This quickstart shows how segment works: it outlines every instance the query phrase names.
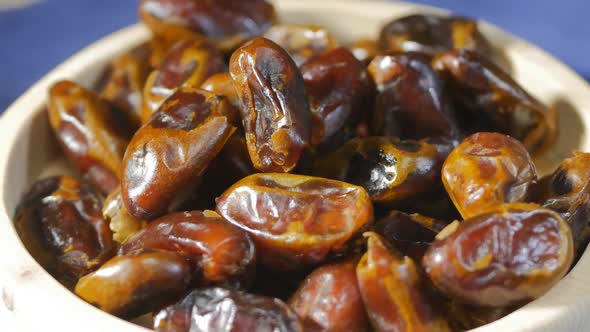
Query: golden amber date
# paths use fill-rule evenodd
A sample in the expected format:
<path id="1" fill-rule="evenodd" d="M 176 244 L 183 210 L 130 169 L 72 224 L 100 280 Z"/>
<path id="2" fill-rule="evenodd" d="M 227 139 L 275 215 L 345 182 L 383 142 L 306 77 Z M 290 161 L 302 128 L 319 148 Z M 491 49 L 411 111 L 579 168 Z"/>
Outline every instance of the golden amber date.
<path id="1" fill-rule="evenodd" d="M 364 67 L 347 48 L 338 48 L 316 56 L 303 64 L 301 70 L 312 115 L 312 129 L 311 144 L 320 150 L 333 150 L 355 135 L 355 131 L 370 100 L 373 95 L 373 85 Z"/>
<path id="2" fill-rule="evenodd" d="M 549 146 L 555 140 L 557 133 L 557 116 L 554 109 L 547 108 L 529 94 L 505 72 L 478 53 L 466 50 L 446 52 L 435 57 L 432 63 L 433 67 L 445 82 L 448 88 L 449 94 L 457 106 L 457 115 L 463 130 L 469 133 L 476 131 L 484 131 L 497 132 L 509 135 L 522 142 L 530 153 L 539 153 Z"/>
<path id="3" fill-rule="evenodd" d="M 217 0 L 213 1 L 159 0 L 142 0 L 139 6 L 139 15 L 144 23 L 149 27 L 156 36 L 170 40 L 178 40 L 196 35 L 204 36 L 213 41 L 222 50 L 231 50 L 246 40 L 263 34 L 271 25 L 275 18 L 274 6 L 264 0 Z"/>
<path id="4" fill-rule="evenodd" d="M 435 15 L 428 15 L 416 14 L 393 20 L 384 26 L 381 31 L 379 38 L 379 45 L 382 50 L 404 52 L 419 52 L 432 56 L 445 51 L 453 49 L 467 49 L 477 51 L 484 55 L 490 54 L 490 44 L 480 32 L 476 21 L 462 17 L 450 17 Z"/>
<path id="5" fill-rule="evenodd" d="M 262 38 L 255 38 L 243 45 L 234 52 L 230 60 L 230 73 L 241 103 L 241 114 L 250 156 L 255 167 L 261 171 L 270 172 L 288 172 L 295 167 L 304 149 L 308 146 L 311 135 L 311 113 L 306 96 L 303 78 L 296 65 L 287 53 L 279 46 L 270 40 Z"/>
<path id="6" fill-rule="evenodd" d="M 125 206 L 122 198 L 120 188 L 112 192 L 104 201 L 102 209 L 103 218 L 109 222 L 109 227 L 113 233 L 113 240 L 119 243 L 123 243 L 127 239 L 146 226 L 146 221 L 139 220 L 130 215 Z"/>
<path id="7" fill-rule="evenodd" d="M 347 249 L 345 244 L 372 222 L 373 210 L 368 194 L 363 188 L 342 182 L 308 176 L 279 173 L 262 173 L 248 176 L 232 186 L 217 199 L 217 211 L 222 217 L 246 231 L 252 237 L 256 244 L 259 262 L 270 267 L 285 270 L 293 270 L 303 266 L 322 262 L 332 253 L 337 253 Z"/>
<path id="8" fill-rule="evenodd" d="M 473 305 L 499 307 L 527 302 L 542 295 L 563 277 L 571 265 L 573 257 L 573 239 L 568 225 L 558 214 L 534 204 L 512 203 L 499 206 L 483 214 L 450 225 L 438 235 L 437 240 L 430 246 L 422 261 L 423 267 L 436 287 L 444 292 L 452 298 L 464 303 Z"/>
<path id="9" fill-rule="evenodd" d="M 431 137 L 442 137 L 452 140 L 458 140 L 458 127 L 453 115 L 450 102 L 437 75 L 431 67 L 429 59 L 420 53 L 394 53 L 377 55 L 369 65 L 368 70 L 378 90 L 373 116 L 370 120 L 370 132 L 376 136 L 395 136 L 405 139 L 421 139 Z"/>
<path id="10" fill-rule="evenodd" d="M 104 194 L 108 194 L 117 188 L 119 184 L 120 170 L 122 158 L 129 140 L 129 132 L 121 124 L 125 122 L 112 107 L 92 92 L 71 81 L 60 81 L 52 86 L 49 91 L 48 110 L 50 123 L 64 152 L 77 168 L 88 180 L 101 189 Z"/>
<path id="11" fill-rule="evenodd" d="M 193 291 L 179 302 L 163 309 L 155 315 L 154 330 L 158 332 L 187 332 L 196 331 L 219 332 L 229 331 L 236 332 L 260 331 L 277 332 L 303 332 L 304 328 L 298 317 L 285 303 L 278 299 L 220 288 L 205 288 Z"/>
<path id="12" fill-rule="evenodd" d="M 520 202 L 525 201 L 537 177 L 535 166 L 524 146 L 514 138 L 497 133 L 478 133 L 468 137 L 451 152 L 444 164 L 442 170 L 443 183 L 450 197 L 463 217 L 468 218 L 477 215 L 503 203 Z"/>
<path id="13" fill-rule="evenodd" d="M 219 51 L 205 39 L 188 39 L 177 43 L 167 52 L 158 69 L 152 72 L 147 79 L 144 87 L 143 94 L 144 99 L 141 116 L 143 123 L 148 122 L 153 113 L 161 106 L 165 99 L 169 98 L 179 87 L 188 87 L 197 88 L 207 78 L 216 73 L 224 71 L 226 67 L 223 57 Z"/>
<path id="14" fill-rule="evenodd" d="M 349 260 L 343 262 L 322 266 L 313 271 L 303 282 L 289 302 L 290 307 L 297 313 L 304 323 L 307 331 L 314 331 L 337 332 L 341 331 L 358 332 L 368 331 L 369 328 L 364 306 L 358 286 L 356 272 L 356 260 Z"/>
<path id="15" fill-rule="evenodd" d="M 69 176 L 55 176 L 35 182 L 27 194 L 25 194 L 16 210 L 15 217 L 15 228 L 23 243 L 29 252 L 50 274 L 63 283 L 67 285 L 93 270 L 113 255 L 114 249 L 111 232 L 106 221 L 102 218 L 101 211 L 102 197 L 87 184 L 81 183 Z"/>
<path id="16" fill-rule="evenodd" d="M 131 253 L 146 251 L 165 251 L 177 253 L 185 257 L 193 268 L 197 284 L 204 284 L 240 281 L 248 279 L 254 271 L 255 260 L 256 254 L 254 244 L 247 234 L 239 228 L 227 222 L 214 212 L 189 211 L 169 214 L 152 221 L 144 228 L 130 238 L 120 247 L 119 255 L 127 255 Z"/>
<path id="17" fill-rule="evenodd" d="M 367 251 L 360 260 L 356 269 L 359 287 L 368 316 L 372 326 L 376 332 L 387 331 L 450 331 L 448 323 L 436 310 L 426 291 L 424 282 L 417 266 L 410 258 L 402 256 L 391 251 L 377 233 L 368 232 L 363 235 L 368 238 Z"/>
<path id="18" fill-rule="evenodd" d="M 109 101 L 119 109 L 124 112 L 133 128 L 138 128 L 141 124 L 141 112 L 143 97 L 143 88 L 150 70 L 149 59 L 151 52 L 147 45 L 141 45 L 133 50 L 118 57 L 113 60 L 104 75 L 104 82 L 101 91 L 100 96 Z"/>
<path id="19" fill-rule="evenodd" d="M 288 52 L 298 67 L 311 58 L 315 56 L 331 50 L 338 47 L 338 43 L 324 27 L 288 24 L 273 25 L 264 35 L 264 37 L 276 43 Z"/>
<path id="20" fill-rule="evenodd" d="M 126 207 L 131 215 L 140 220 L 151 220 L 166 213 L 171 206 L 176 203 L 193 190 L 203 172 L 211 160 L 218 154 L 235 129 L 231 122 L 235 110 L 224 97 L 202 90 L 190 88 L 181 88 L 170 97 L 143 127 L 138 130 L 130 143 L 123 160 L 121 193 Z"/>
<path id="21" fill-rule="evenodd" d="M 167 252 L 146 252 L 127 256 L 117 256 L 108 261 L 96 271 L 80 279 L 75 288 L 75 293 L 86 301 L 104 311 L 123 318 L 132 318 L 157 309 L 179 298 L 187 288 L 191 279 L 191 270 L 188 264 L 182 256 Z"/>
<path id="22" fill-rule="evenodd" d="M 440 171 L 444 158 L 435 145 L 423 141 L 401 140 L 395 137 L 369 137 L 364 139 L 358 138 L 351 140 L 337 150 L 324 157 L 318 157 L 313 166 L 313 175 L 336 179 L 361 186 L 366 189 L 374 202 L 383 203 L 397 203 L 414 198 L 420 195 L 434 190 L 440 186 Z"/>

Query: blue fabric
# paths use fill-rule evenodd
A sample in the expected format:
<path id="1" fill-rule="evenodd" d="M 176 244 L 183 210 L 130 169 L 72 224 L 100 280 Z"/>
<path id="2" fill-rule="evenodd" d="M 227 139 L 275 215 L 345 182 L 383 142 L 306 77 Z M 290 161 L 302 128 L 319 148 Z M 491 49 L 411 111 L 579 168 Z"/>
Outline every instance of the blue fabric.
<path id="1" fill-rule="evenodd" d="M 54 67 L 85 46 L 106 35 L 137 21 L 136 12 L 137 0 L 46 0 L 26 8 L 0 11 L 0 113 L 33 83 Z M 528 40 L 542 47 L 571 66 L 585 77 L 590 79 L 590 62 L 586 60 L 590 52 L 590 21 L 586 17 L 590 10 L 590 0 L 567 0 L 561 1 L 545 0 L 419 0 L 417 2 L 450 9 L 459 14 L 484 19 Z"/>

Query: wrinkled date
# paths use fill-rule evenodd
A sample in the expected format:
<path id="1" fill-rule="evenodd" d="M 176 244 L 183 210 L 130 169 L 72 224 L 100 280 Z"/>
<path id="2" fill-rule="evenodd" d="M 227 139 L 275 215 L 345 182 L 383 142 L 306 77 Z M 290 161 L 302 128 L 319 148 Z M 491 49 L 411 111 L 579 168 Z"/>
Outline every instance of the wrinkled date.
<path id="1" fill-rule="evenodd" d="M 182 256 L 173 253 L 163 252 L 146 252 L 138 254 L 125 256 L 117 256 L 108 261 L 96 271 L 87 275 L 79 280 L 75 288 L 76 294 L 86 301 L 104 311 L 123 318 L 132 318 L 159 308 L 179 298 L 187 288 L 191 279 L 191 270 L 188 264 Z"/>
<path id="2" fill-rule="evenodd" d="M 382 50 L 405 52 L 418 52 L 433 56 L 439 53 L 452 49 L 467 49 L 477 51 L 484 55 L 490 54 L 490 47 L 488 42 L 480 32 L 478 28 L 477 22 L 467 18 L 457 17 L 447 17 L 435 15 L 424 15 L 416 14 L 397 19 L 385 25 L 381 31 L 379 39 L 379 45 Z"/>
<path id="3" fill-rule="evenodd" d="M 376 221 L 373 230 L 378 234 L 382 236 L 387 242 L 391 244 L 403 254 L 408 256 L 416 261 L 421 261 L 424 254 L 430 245 L 434 240 L 437 233 L 441 231 L 447 224 L 446 222 L 417 214 L 408 214 L 397 211 L 392 211 L 389 215 Z"/>
<path id="4" fill-rule="evenodd" d="M 297 313 L 304 323 L 307 331 L 316 331 L 337 332 L 342 331 L 357 332 L 368 331 L 368 322 L 358 286 L 356 272 L 356 259 L 324 266 L 315 270 L 305 279 L 300 287 L 289 301 L 289 305 Z"/>
<path id="5" fill-rule="evenodd" d="M 177 304 L 167 307 L 155 315 L 154 328 L 156 332 L 180 332 L 201 331 L 220 332 L 224 331 L 241 332 L 255 331 L 268 332 L 303 332 L 304 328 L 296 314 L 281 300 L 272 298 L 219 288 L 206 288 L 193 291 Z"/>
<path id="6" fill-rule="evenodd" d="M 293 25 L 281 25 L 273 25 L 264 35 L 264 37 L 276 43 L 288 52 L 296 64 L 299 66 L 311 58 L 315 56 L 331 50 L 338 46 L 337 42 L 325 28 L 317 26 Z"/>
<path id="7" fill-rule="evenodd" d="M 57 176 L 37 181 L 23 198 L 16 211 L 15 220 L 15 228 L 26 248 L 39 263 L 43 267 L 61 282 L 68 284 L 96 268 L 111 256 L 114 250 L 111 232 L 106 221 L 102 218 L 101 211 L 102 198 L 88 185 L 66 176 Z"/>
<path id="8" fill-rule="evenodd" d="M 462 51 L 450 51 L 439 55 L 433 59 L 433 67 L 447 84 L 450 95 L 458 107 L 458 117 L 462 123 L 462 129 L 469 133 L 475 131 L 490 131 L 503 133 L 520 140 L 531 153 L 536 153 L 540 152 L 554 141 L 557 133 L 557 117 L 555 111 L 547 108 L 532 97 L 507 74 L 495 65 L 482 56 L 474 52 L 464 50 Z"/>
<path id="9" fill-rule="evenodd" d="M 452 112 L 450 103 L 443 90 L 443 85 L 430 65 L 430 61 L 420 53 L 400 53 L 375 56 L 368 69 L 376 85 L 378 92 L 375 108 L 370 125 L 371 134 L 378 136 L 395 136 L 405 139 L 419 139 L 431 137 L 443 137 L 452 140 L 458 140 L 458 128 Z"/>
<path id="10" fill-rule="evenodd" d="M 525 147 L 519 142 L 511 137 L 496 133 L 477 133 L 467 138 L 451 152 L 444 164 L 442 170 L 442 177 L 444 185 L 450 197 L 461 214 L 465 218 L 471 217 L 503 203 L 520 202 L 526 199 L 537 177 L 536 169 Z"/>
<path id="11" fill-rule="evenodd" d="M 102 215 L 109 223 L 109 227 L 113 233 L 113 240 L 117 242 L 122 243 L 131 236 L 133 235 L 146 226 L 146 222 L 142 220 L 139 220 L 130 215 L 123 202 L 120 189 L 120 188 L 112 192 L 104 201 L 102 209 Z"/>
<path id="12" fill-rule="evenodd" d="M 411 259 L 390 251 L 380 236 L 375 233 L 369 232 L 364 234 L 368 239 L 368 246 L 367 251 L 361 259 L 356 269 L 359 287 L 366 310 L 371 324 L 376 331 L 450 331 L 448 323 L 435 309 L 425 290 L 425 284 L 418 268 Z"/>
<path id="13" fill-rule="evenodd" d="M 363 139 L 352 139 L 339 149 L 323 158 L 319 158 L 314 164 L 314 175 L 324 177 L 336 179 L 364 187 L 374 202 L 383 203 L 396 203 L 413 198 L 420 194 L 432 191 L 440 186 L 440 170 L 444 159 L 435 146 L 422 141 L 400 140 L 395 137 L 371 137 Z"/>
<path id="14" fill-rule="evenodd" d="M 211 76 L 207 79 L 201 84 L 201 89 L 206 90 L 218 95 L 222 95 L 226 97 L 231 104 L 238 109 L 240 108 L 240 101 L 236 90 L 234 87 L 233 82 L 229 73 L 219 73 Z"/>
<path id="15" fill-rule="evenodd" d="M 542 295 L 564 276 L 572 263 L 573 251 L 573 241 L 569 227 L 556 212 L 542 208 L 536 204 L 513 203 L 500 206 L 486 213 L 450 225 L 440 233 L 423 258 L 422 264 L 430 278 L 437 287 L 453 298 L 465 303 L 475 305 L 500 307 L 532 300 Z"/>
<path id="16" fill-rule="evenodd" d="M 321 149 L 333 149 L 354 136 L 356 128 L 371 96 L 372 84 L 364 67 L 347 48 L 339 48 L 317 56 L 306 62 L 301 68 L 312 116 L 312 129 L 311 144 Z"/>
<path id="17" fill-rule="evenodd" d="M 234 52 L 230 60 L 230 73 L 242 105 L 241 112 L 248 147 L 253 164 L 257 169 L 267 172 L 287 172 L 295 167 L 303 150 L 308 146 L 311 134 L 311 112 L 307 101 L 303 77 L 296 65 L 290 57 L 280 46 L 269 40 L 262 38 L 255 38 L 245 44 Z"/>
<path id="18" fill-rule="evenodd" d="M 554 172 L 550 176 L 548 180 L 547 185 L 544 189 L 543 196 L 540 200 L 544 207 L 558 212 L 565 221 L 570 225 L 575 242 L 576 247 L 582 245 L 584 240 L 584 232 L 588 229 L 590 216 L 590 153 L 576 152 L 573 157 L 564 160 Z"/>
<path id="19" fill-rule="evenodd" d="M 254 240 L 257 246 L 258 260 L 267 266 L 284 270 L 292 270 L 307 265 L 321 262 L 331 253 L 337 253 L 347 249 L 346 244 L 365 227 L 369 226 L 373 216 L 372 204 L 365 190 L 360 187 L 337 181 L 307 176 L 277 173 L 251 175 L 233 185 L 217 199 L 217 211 L 225 219 L 247 231 Z"/>
<path id="20" fill-rule="evenodd" d="M 255 248 L 253 243 L 245 232 L 224 220 L 218 215 L 211 211 L 202 212 L 198 211 L 172 213 L 152 221 L 143 229 L 129 239 L 121 247 L 118 254 L 123 255 L 147 250 L 177 252 L 186 258 L 200 275 L 196 281 L 199 284 L 231 282 L 236 281 L 246 281 L 254 271 L 255 257 Z"/>
<path id="21" fill-rule="evenodd" d="M 181 88 L 170 97 L 143 127 L 138 130 L 129 145 L 122 164 L 122 184 L 121 191 L 124 203 L 130 214 L 139 219 L 149 220 L 162 215 L 184 194 L 193 190 L 203 172 L 209 163 L 219 152 L 236 128 L 231 123 L 235 110 L 223 96 L 219 96 L 203 90 L 188 88 Z"/>
<path id="22" fill-rule="evenodd" d="M 144 23 L 153 31 L 155 35 L 168 40 L 176 40 L 197 35 L 202 35 L 213 41 L 221 50 L 230 50 L 246 40 L 264 33 L 271 25 L 275 17 L 274 7 L 265 0 L 242 0 L 238 1 L 230 0 L 200 1 L 168 0 L 142 0 L 139 7 L 139 14 Z"/>
<path id="23" fill-rule="evenodd" d="M 224 71 L 226 68 L 222 55 L 217 49 L 206 40 L 202 39 L 190 39 L 176 43 L 166 55 L 159 67 L 149 75 L 144 87 L 144 98 L 141 116 L 143 123 L 148 122 L 153 113 L 161 106 L 165 99 L 171 96 L 179 87 L 190 87 L 195 88 L 200 86 L 207 78 L 216 73 Z"/>
<path id="24" fill-rule="evenodd" d="M 104 81 L 100 96 L 109 101 L 119 109 L 125 113 L 129 121 L 134 128 L 138 128 L 141 124 L 141 113 L 143 88 L 150 70 L 149 59 L 150 51 L 147 45 L 141 45 L 135 49 L 114 59 L 105 73 Z"/>
<path id="25" fill-rule="evenodd" d="M 129 134 L 120 125 L 123 119 L 117 117 L 116 111 L 104 101 L 100 100 L 98 96 L 75 83 L 70 81 L 60 81 L 52 86 L 49 91 L 48 112 L 51 125 L 58 139 L 66 154 L 83 175 L 107 195 L 119 186 L 119 178 L 121 163 L 128 141 Z"/>

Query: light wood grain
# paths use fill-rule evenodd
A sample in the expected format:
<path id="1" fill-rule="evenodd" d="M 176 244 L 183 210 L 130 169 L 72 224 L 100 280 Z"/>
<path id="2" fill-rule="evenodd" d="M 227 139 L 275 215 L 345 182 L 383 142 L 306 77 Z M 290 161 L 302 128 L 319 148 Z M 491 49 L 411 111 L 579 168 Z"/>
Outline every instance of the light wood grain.
<path id="1" fill-rule="evenodd" d="M 28 186 L 39 176 L 63 172 L 65 165 L 49 128 L 43 108 L 48 86 L 59 79 L 72 79 L 88 86 L 92 85 L 108 60 L 147 39 L 150 33 L 142 26 L 136 25 L 114 34 L 92 45 L 58 67 L 36 84 L 12 105 L 0 119 L 0 277 L 0 301 L 5 303 L 4 308 L 14 317 L 20 331 L 119 331 L 138 332 L 147 330 L 111 316 L 87 304 L 65 289 L 46 273 L 27 253 L 15 233 L 11 219 L 19 199 Z M 590 151 L 590 141 L 587 134 L 590 121 L 590 88 L 585 81 L 568 68 L 541 50 L 490 25 L 483 23 L 483 30 L 487 37 L 507 55 L 514 77 L 545 104 L 557 106 L 561 117 L 560 136 L 556 147 L 537 162 L 542 172 L 548 172 L 562 159 L 576 149 Z M 555 287 L 543 297 L 502 319 L 477 330 L 509 332 L 532 331 L 590 331 L 590 266 L 590 256 L 586 253 L 576 267 Z M 436 9 L 399 2 L 288 0 L 275 1 L 282 21 L 297 23 L 309 23 L 325 25 L 344 43 L 360 37 L 374 37 L 382 24 L 392 18 L 418 12 L 445 12 Z"/>

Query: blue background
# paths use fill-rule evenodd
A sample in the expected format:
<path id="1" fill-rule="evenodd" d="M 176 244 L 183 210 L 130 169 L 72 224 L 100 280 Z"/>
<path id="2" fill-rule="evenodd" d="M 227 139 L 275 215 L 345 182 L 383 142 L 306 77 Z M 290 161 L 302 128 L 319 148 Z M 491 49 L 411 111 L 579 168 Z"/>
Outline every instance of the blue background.
<path id="1" fill-rule="evenodd" d="M 137 21 L 136 12 L 137 0 L 46 0 L 35 5 L 21 9 L 0 11 L 0 113 L 29 86 L 58 64 L 85 46 L 106 35 Z M 562 60 L 588 79 L 590 78 L 590 21 L 586 18 L 590 11 L 590 0 L 437 0 L 420 0 L 416 2 L 450 9 L 458 14 L 484 19 L 528 40 L 540 46 Z"/>

